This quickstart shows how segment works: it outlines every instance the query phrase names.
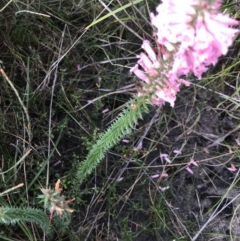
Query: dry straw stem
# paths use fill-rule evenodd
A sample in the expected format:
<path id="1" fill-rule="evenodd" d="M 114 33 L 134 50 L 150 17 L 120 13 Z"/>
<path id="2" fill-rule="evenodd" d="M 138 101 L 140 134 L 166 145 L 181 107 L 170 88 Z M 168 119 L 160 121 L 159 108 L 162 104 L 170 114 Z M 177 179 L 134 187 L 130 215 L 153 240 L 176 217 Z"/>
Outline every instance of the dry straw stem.
<path id="1" fill-rule="evenodd" d="M 21 183 L 17 185 L 1 193 L 0 192 L 0 196 L 2 196 L 7 193 L 12 191 L 25 185 L 23 184 L 25 183 Z"/>
<path id="2" fill-rule="evenodd" d="M 0 12 L 1 12 L 12 2 L 16 0 L 10 0 L 1 10 L 0 8 Z"/>
<path id="3" fill-rule="evenodd" d="M 15 94 L 17 97 L 21 106 L 22 107 L 26 117 L 27 122 L 27 126 L 25 126 L 25 128 L 28 134 L 29 141 L 28 142 L 30 147 L 31 140 L 32 138 L 31 129 L 30 118 L 28 112 L 28 111 L 21 98 L 20 97 L 20 96 L 18 92 L 11 81 L 10 80 L 1 66 L 0 64 L 0 71 L 3 77 L 8 83 L 15 93 Z M 1 65 L 1 61 L 0 63 Z"/>
<path id="4" fill-rule="evenodd" d="M 0 172 L 0 175 L 4 174 L 8 172 L 13 169 L 22 162 L 23 162 L 26 157 L 30 154 L 31 150 L 32 149 L 28 149 L 25 154 L 21 157 L 21 159 L 17 162 L 10 168 L 6 171 L 4 172 Z"/>

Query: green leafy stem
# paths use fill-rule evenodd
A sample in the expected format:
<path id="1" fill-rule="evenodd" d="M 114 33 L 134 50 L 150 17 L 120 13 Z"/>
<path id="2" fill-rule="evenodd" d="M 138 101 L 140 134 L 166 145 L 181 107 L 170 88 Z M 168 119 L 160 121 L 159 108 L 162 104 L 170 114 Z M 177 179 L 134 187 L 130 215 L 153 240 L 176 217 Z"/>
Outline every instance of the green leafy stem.
<path id="1" fill-rule="evenodd" d="M 26 207 L 26 208 L 6 207 L 0 207 L 0 223 L 5 224 L 15 224 L 19 222 L 31 222 L 36 224 L 39 225 L 46 234 L 51 234 L 51 226 L 47 215 L 41 210 L 33 208 Z"/>
<path id="2" fill-rule="evenodd" d="M 78 167 L 76 173 L 75 186 L 77 189 L 81 183 L 85 181 L 87 176 L 92 173 L 97 166 L 104 157 L 107 151 L 119 142 L 126 134 L 126 133 L 130 132 L 139 119 L 142 119 L 144 113 L 148 113 L 147 101 L 147 97 L 136 97 L 135 99 L 131 100 L 129 104 L 117 118 L 113 124 L 108 128 L 106 132 L 101 135 L 95 145 L 94 145 L 84 161 L 80 163 Z"/>

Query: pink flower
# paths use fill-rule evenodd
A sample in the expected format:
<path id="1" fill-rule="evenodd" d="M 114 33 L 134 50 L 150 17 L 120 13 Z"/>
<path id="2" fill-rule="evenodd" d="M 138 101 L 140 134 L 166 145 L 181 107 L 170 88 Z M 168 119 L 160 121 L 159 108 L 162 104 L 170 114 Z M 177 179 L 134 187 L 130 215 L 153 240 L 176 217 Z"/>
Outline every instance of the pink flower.
<path id="1" fill-rule="evenodd" d="M 191 174 L 194 174 L 192 169 L 190 167 L 191 165 L 198 166 L 197 162 L 191 157 L 187 167 L 186 166 L 186 170 Z"/>
<path id="2" fill-rule="evenodd" d="M 158 178 L 160 175 L 159 174 L 155 174 L 150 177 L 153 179 Z"/>
<path id="3" fill-rule="evenodd" d="M 173 153 L 177 154 L 178 155 L 182 154 L 181 150 L 176 150 L 178 149 L 174 150 L 173 149 Z"/>
<path id="4" fill-rule="evenodd" d="M 188 165 L 186 168 L 186 169 L 190 174 L 194 174 L 192 170 Z"/>
<path id="5" fill-rule="evenodd" d="M 192 158 L 190 158 L 190 160 L 189 165 L 193 164 L 194 166 L 198 166 L 197 162 Z"/>
<path id="6" fill-rule="evenodd" d="M 168 64 L 166 62 L 164 66 L 160 66 L 161 58 L 160 56 L 157 56 L 150 45 L 149 41 L 145 40 L 142 47 L 145 49 L 146 53 L 142 53 L 137 57 L 139 57 L 138 64 L 133 67 L 130 71 L 136 75 L 140 79 L 144 81 L 143 85 L 142 90 L 140 90 L 138 94 L 139 96 L 146 95 L 150 95 L 153 103 L 160 106 L 164 104 L 165 102 L 169 102 L 172 108 L 176 99 L 176 95 L 179 90 L 180 83 L 181 81 L 178 82 L 176 76 L 170 74 L 165 70 L 168 68 Z M 140 67 L 144 70 L 140 70 L 139 66 Z"/>
<path id="7" fill-rule="evenodd" d="M 160 176 L 160 174 L 155 174 L 150 177 L 153 179 L 160 177 L 163 178 L 167 178 L 168 176 L 168 174 L 167 173 L 163 171 Z"/>
<path id="8" fill-rule="evenodd" d="M 176 93 L 173 89 L 171 92 L 171 89 L 167 88 L 159 88 L 155 93 L 155 94 L 157 98 L 155 99 L 164 103 L 165 102 L 169 102 L 172 107 L 174 107 L 174 105 L 176 98 Z"/>
<path id="9" fill-rule="evenodd" d="M 169 156 L 168 154 L 160 154 L 160 158 L 165 160 L 166 162 L 171 163 L 171 159 L 170 161 Z"/>
<path id="10" fill-rule="evenodd" d="M 161 173 L 161 177 L 167 178 L 168 176 L 168 174 L 164 171 Z"/>
<path id="11" fill-rule="evenodd" d="M 228 169 L 228 170 L 232 172 L 236 172 L 237 170 L 237 168 L 233 165 L 235 164 L 231 164 L 231 167 L 226 169 Z"/>
<path id="12" fill-rule="evenodd" d="M 155 53 L 150 44 L 150 41 L 148 40 L 144 40 L 142 46 L 142 47 L 148 55 L 149 57 L 152 61 L 153 63 L 157 62 L 156 63 L 158 66 L 159 64 L 157 61 L 157 57 Z"/>
<path id="13" fill-rule="evenodd" d="M 149 83 L 150 82 L 148 78 L 144 72 L 139 69 L 137 63 L 130 71 L 130 73 L 134 73 L 138 78 L 146 82 L 147 83 Z"/>
<path id="14" fill-rule="evenodd" d="M 153 61 L 152 63 L 152 59 L 151 61 L 150 59 L 145 53 L 141 53 L 139 56 L 141 58 L 138 60 L 138 64 L 141 65 L 141 66 L 149 76 L 156 76 L 158 75 L 158 71 L 157 73 L 156 68 L 155 66 Z M 159 64 L 157 61 L 155 64 L 157 63 Z"/>
<path id="15" fill-rule="evenodd" d="M 102 111 L 103 114 L 108 112 L 110 110 L 107 108 Z"/>
<path id="16" fill-rule="evenodd" d="M 166 59 L 165 63 L 160 55 L 156 55 L 148 40 L 145 40 L 142 46 L 147 53 L 142 53 L 137 57 L 139 57 L 138 64 L 133 67 L 130 71 L 136 75 L 140 79 L 144 81 L 143 86 L 141 90 L 139 90 L 138 96 L 147 95 L 151 96 L 152 103 L 156 105 L 161 106 L 167 102 L 173 107 L 175 102 L 177 93 L 180 91 L 180 85 L 184 84 L 188 86 L 190 84 L 187 80 L 179 79 L 177 75 L 168 71 L 170 68 L 171 70 L 170 64 Z M 162 50 L 161 55 L 164 55 L 164 52 Z M 164 57 L 167 59 L 167 55 Z M 140 66 L 142 69 L 144 70 L 140 70 Z"/>
<path id="17" fill-rule="evenodd" d="M 130 71 L 136 75 L 139 79 L 143 80 L 142 87 L 138 92 L 138 96 L 142 96 L 146 95 L 150 97 L 153 104 L 161 106 L 167 102 L 173 107 L 176 99 L 176 95 L 180 90 L 181 83 L 189 87 L 189 82 L 179 77 L 183 75 L 193 74 L 201 80 L 202 74 L 208 70 L 209 65 L 216 64 L 220 56 L 226 54 L 234 39 L 239 30 L 230 27 L 238 25 L 237 21 L 219 12 L 221 4 L 220 1 L 208 0 L 186 0 L 182 1 L 176 0 L 162 0 L 162 4 L 157 7 L 157 15 L 151 14 L 151 21 L 156 30 L 154 34 L 157 44 L 155 52 L 148 40 L 144 40 L 142 46 L 144 52 L 139 55 L 139 59 L 137 63 Z"/>
<path id="18" fill-rule="evenodd" d="M 216 64 L 220 56 L 226 54 L 234 39 L 238 30 L 228 27 L 238 25 L 238 21 L 231 19 L 228 15 L 224 15 L 219 12 L 220 5 L 219 1 L 197 0 L 188 0 L 184 1 L 164 0 L 157 8 L 158 15 L 151 15 L 152 23 L 157 29 L 156 35 L 158 43 L 165 46 L 174 56 L 173 71 L 180 75 L 186 75 L 193 72 L 199 79 L 210 64 Z"/>

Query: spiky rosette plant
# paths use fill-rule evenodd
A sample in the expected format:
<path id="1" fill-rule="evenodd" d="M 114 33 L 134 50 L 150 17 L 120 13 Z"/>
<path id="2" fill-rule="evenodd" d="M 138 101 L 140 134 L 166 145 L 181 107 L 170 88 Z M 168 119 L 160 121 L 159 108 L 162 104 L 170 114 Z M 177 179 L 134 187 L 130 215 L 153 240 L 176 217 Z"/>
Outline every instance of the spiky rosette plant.
<path id="1" fill-rule="evenodd" d="M 74 210 L 70 208 L 69 207 L 69 203 L 70 203 L 75 199 L 70 200 L 66 200 L 64 195 L 61 194 L 62 190 L 63 189 L 59 186 L 61 182 L 59 178 L 58 180 L 55 184 L 55 189 L 48 188 L 46 189 L 42 188 L 41 190 L 42 194 L 37 197 L 39 198 L 41 203 L 43 203 L 45 208 L 50 211 L 50 220 L 52 220 L 54 214 L 63 218 L 70 219 L 70 215 Z"/>

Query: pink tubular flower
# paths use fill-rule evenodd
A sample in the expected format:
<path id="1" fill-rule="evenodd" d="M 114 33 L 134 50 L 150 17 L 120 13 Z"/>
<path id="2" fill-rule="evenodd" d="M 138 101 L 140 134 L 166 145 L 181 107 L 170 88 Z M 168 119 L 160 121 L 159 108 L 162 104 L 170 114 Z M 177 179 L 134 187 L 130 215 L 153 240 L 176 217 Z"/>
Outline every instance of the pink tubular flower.
<path id="1" fill-rule="evenodd" d="M 176 99 L 176 95 L 179 90 L 180 84 L 190 85 L 188 81 L 181 79 L 179 79 L 176 75 L 171 73 L 165 70 L 171 69 L 170 68 L 169 64 L 166 60 L 161 66 L 160 62 L 163 62 L 161 56 L 157 56 L 151 46 L 149 41 L 145 40 L 142 46 L 147 53 L 142 53 L 137 57 L 139 57 L 138 64 L 133 67 L 130 72 L 135 74 L 139 79 L 143 80 L 145 84 L 143 84 L 142 90 L 138 92 L 138 96 L 147 95 L 151 96 L 151 100 L 153 104 L 161 106 L 167 101 L 173 107 Z M 162 54 L 166 59 L 168 58 Z M 139 69 L 140 66 L 143 70 Z"/>
<path id="2" fill-rule="evenodd" d="M 228 170 L 232 172 L 236 172 L 237 170 L 237 168 L 233 165 L 235 164 L 231 164 L 231 167 L 226 169 L 228 169 Z"/>
<path id="3" fill-rule="evenodd" d="M 220 12 L 221 3 L 217 0 L 162 0 L 162 2 L 157 8 L 157 15 L 151 14 L 151 21 L 156 30 L 154 34 L 156 38 L 158 53 L 152 48 L 148 40 L 143 41 L 142 47 L 145 53 L 140 53 L 138 63 L 129 71 L 135 74 L 138 78 L 144 81 L 138 95 L 141 96 L 145 95 L 149 96 L 153 104 L 161 106 L 167 102 L 173 107 L 176 99 L 176 95 L 180 90 L 181 83 L 189 87 L 189 82 L 180 78 L 183 75 L 193 74 L 201 79 L 203 73 L 207 71 L 209 65 L 217 63 L 219 57 L 226 54 L 234 39 L 239 30 L 230 28 L 239 24 L 239 22 Z"/>
<path id="4" fill-rule="evenodd" d="M 186 168 L 187 171 L 191 174 L 193 174 L 193 171 L 190 167 L 191 165 L 198 166 L 197 162 L 191 157 L 189 162 Z"/>
<path id="5" fill-rule="evenodd" d="M 221 5 L 219 1 L 201 0 L 186 0 L 182 1 L 172 0 L 163 0 L 161 4 L 157 8 L 158 14 L 155 16 L 151 14 L 152 23 L 157 29 L 156 35 L 158 43 L 165 46 L 174 55 L 173 72 L 175 72 L 179 75 L 186 75 L 190 73 L 193 73 L 200 79 L 202 75 L 210 64 L 216 64 L 219 57 L 226 54 L 234 39 L 238 30 L 230 28 L 229 26 L 239 25 L 238 21 L 232 19 L 227 15 L 218 12 Z"/>
<path id="6" fill-rule="evenodd" d="M 130 71 L 130 73 L 134 73 L 138 78 L 146 82 L 147 83 L 149 83 L 149 80 L 146 74 L 138 68 L 138 65 L 135 65 Z"/>
<path id="7" fill-rule="evenodd" d="M 158 64 L 157 65 L 157 66 L 154 67 L 159 67 L 159 63 L 157 61 L 157 57 L 155 53 L 150 44 L 150 41 L 148 40 L 144 40 L 142 46 L 143 49 L 145 50 L 149 57 L 153 62 L 154 63 Z"/>
<path id="8" fill-rule="evenodd" d="M 159 174 L 155 174 L 150 177 L 153 179 L 158 178 L 160 175 Z"/>
<path id="9" fill-rule="evenodd" d="M 176 149 L 172 151 L 174 152 L 172 153 L 176 153 L 174 154 L 178 155 L 182 154 L 181 150 Z"/>
<path id="10" fill-rule="evenodd" d="M 194 174 L 191 168 L 189 167 L 190 166 L 186 167 L 186 169 L 190 174 Z"/>
<path id="11" fill-rule="evenodd" d="M 168 154 L 160 154 L 160 158 L 165 160 L 166 162 L 171 163 L 171 159 L 170 161 L 169 156 Z"/>
<path id="12" fill-rule="evenodd" d="M 198 166 L 197 162 L 191 157 L 189 163 L 189 165 L 193 164 L 194 166 Z"/>

